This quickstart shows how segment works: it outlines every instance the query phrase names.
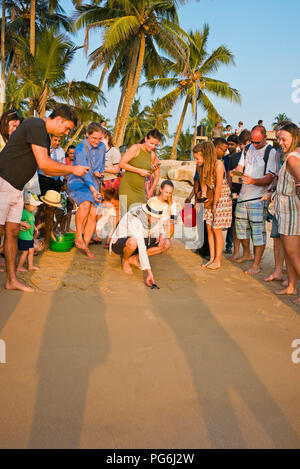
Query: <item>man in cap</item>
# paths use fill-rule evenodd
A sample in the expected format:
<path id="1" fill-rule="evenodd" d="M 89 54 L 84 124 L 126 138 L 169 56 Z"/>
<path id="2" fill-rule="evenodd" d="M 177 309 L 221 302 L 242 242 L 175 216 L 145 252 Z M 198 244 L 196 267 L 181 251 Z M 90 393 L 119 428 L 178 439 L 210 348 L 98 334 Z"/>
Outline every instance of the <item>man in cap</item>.
<path id="1" fill-rule="evenodd" d="M 170 242 L 165 236 L 163 225 L 160 221 L 162 219 L 164 210 L 164 203 L 156 198 L 152 198 L 146 203 L 129 210 L 122 218 L 111 239 L 110 248 L 113 252 L 121 256 L 124 274 L 132 274 L 131 264 L 147 271 L 146 283 L 150 288 L 155 282 L 149 260 L 149 256 L 164 252 L 170 248 Z"/>

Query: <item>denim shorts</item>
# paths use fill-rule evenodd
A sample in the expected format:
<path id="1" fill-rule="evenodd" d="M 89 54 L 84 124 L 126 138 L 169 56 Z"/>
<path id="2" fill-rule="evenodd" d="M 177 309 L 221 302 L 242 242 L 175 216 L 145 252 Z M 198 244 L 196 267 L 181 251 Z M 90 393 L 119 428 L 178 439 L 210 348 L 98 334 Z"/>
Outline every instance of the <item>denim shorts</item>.
<path id="1" fill-rule="evenodd" d="M 280 239 L 280 235 L 278 231 L 278 222 L 274 214 L 272 221 L 272 227 L 270 237 L 274 239 Z"/>

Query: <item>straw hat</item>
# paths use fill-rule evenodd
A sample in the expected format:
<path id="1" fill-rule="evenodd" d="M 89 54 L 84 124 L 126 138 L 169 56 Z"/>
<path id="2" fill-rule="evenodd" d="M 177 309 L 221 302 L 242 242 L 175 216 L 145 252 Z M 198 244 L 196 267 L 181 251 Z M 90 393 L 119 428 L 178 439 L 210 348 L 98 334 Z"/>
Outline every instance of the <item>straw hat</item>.
<path id="1" fill-rule="evenodd" d="M 36 194 L 30 191 L 26 191 L 24 194 L 24 204 L 26 204 L 31 205 L 36 207 L 42 204 L 42 202 L 40 202 Z"/>
<path id="2" fill-rule="evenodd" d="M 152 217 L 160 219 L 163 215 L 164 207 L 165 209 L 165 204 L 155 197 L 149 199 L 147 203 L 142 205 L 142 209 L 149 215 L 153 216 Z"/>
<path id="3" fill-rule="evenodd" d="M 45 204 L 56 207 L 61 208 L 62 208 L 62 205 L 60 203 L 61 198 L 60 194 L 56 191 L 52 190 L 48 190 L 45 195 L 46 196 L 41 196 L 40 198 Z"/>

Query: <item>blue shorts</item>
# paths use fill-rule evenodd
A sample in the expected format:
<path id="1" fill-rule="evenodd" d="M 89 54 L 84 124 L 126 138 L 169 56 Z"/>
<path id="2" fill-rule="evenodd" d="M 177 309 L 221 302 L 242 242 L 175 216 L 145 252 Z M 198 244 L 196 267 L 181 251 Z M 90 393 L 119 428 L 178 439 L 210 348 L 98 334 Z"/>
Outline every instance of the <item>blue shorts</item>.
<path id="1" fill-rule="evenodd" d="M 75 178 L 68 182 L 67 188 L 68 186 L 68 193 L 71 199 L 73 199 L 77 205 L 78 206 L 79 206 L 84 202 L 88 201 L 90 202 L 98 208 L 99 202 L 96 202 L 90 189 L 84 184 L 80 178 L 76 179 Z"/>
<path id="2" fill-rule="evenodd" d="M 21 251 L 27 251 L 32 248 L 34 248 L 34 241 L 32 240 L 23 240 L 19 238 L 18 239 L 18 250 Z"/>
<path id="3" fill-rule="evenodd" d="M 278 222 L 275 215 L 274 214 L 272 221 L 272 227 L 270 237 L 274 239 L 280 239 L 280 235 L 278 231 Z"/>

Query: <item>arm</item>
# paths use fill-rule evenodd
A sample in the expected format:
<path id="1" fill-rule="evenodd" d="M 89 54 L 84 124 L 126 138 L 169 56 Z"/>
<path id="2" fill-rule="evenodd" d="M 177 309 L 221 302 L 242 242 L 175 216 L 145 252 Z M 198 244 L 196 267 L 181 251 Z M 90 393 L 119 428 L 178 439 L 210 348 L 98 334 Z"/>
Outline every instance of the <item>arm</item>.
<path id="1" fill-rule="evenodd" d="M 259 178 L 255 179 L 250 176 L 246 175 L 243 176 L 242 181 L 243 179 L 243 184 L 249 185 L 266 186 L 270 185 L 272 182 L 274 178 L 274 176 L 273 175 L 269 173 L 262 178 Z"/>
<path id="2" fill-rule="evenodd" d="M 80 166 L 82 165 L 71 166 L 56 162 L 48 156 L 47 149 L 38 145 L 32 144 L 32 150 L 34 154 L 37 163 L 40 169 L 41 169 L 46 173 L 52 176 L 57 176 L 64 175 L 73 174 L 80 177 L 85 175 L 89 170 L 89 166 Z"/>
<path id="3" fill-rule="evenodd" d="M 296 155 L 291 155 L 288 159 L 287 164 L 287 168 L 289 172 L 294 178 L 296 183 L 300 182 L 300 159 L 295 156 Z"/>
<path id="4" fill-rule="evenodd" d="M 134 172 L 144 177 L 149 175 L 149 172 L 143 169 L 137 168 L 129 164 L 131 160 L 137 156 L 139 152 L 140 148 L 139 144 L 134 145 L 128 149 L 122 157 L 119 165 L 121 169 L 124 169 L 128 171 Z"/>
<path id="5" fill-rule="evenodd" d="M 112 166 L 107 167 L 104 171 L 108 173 L 117 174 L 118 174 L 120 170 L 119 165 L 121 159 L 121 155 L 119 150 L 117 148 L 113 147 L 109 150 L 112 152 Z"/>
<path id="6" fill-rule="evenodd" d="M 225 172 L 225 168 L 222 162 L 218 160 L 216 164 L 216 186 L 214 192 L 213 207 L 212 212 L 214 213 L 217 204 L 219 200 L 222 188 L 224 172 Z"/>
<path id="7" fill-rule="evenodd" d="M 148 195 L 149 198 L 153 197 L 154 193 L 155 190 L 159 181 L 160 173 L 160 167 L 159 167 L 155 170 L 154 174 L 154 178 L 153 183 L 149 190 Z M 153 151 L 154 157 L 152 161 L 152 164 L 155 164 L 159 162 L 158 158 L 157 157 Z"/>

